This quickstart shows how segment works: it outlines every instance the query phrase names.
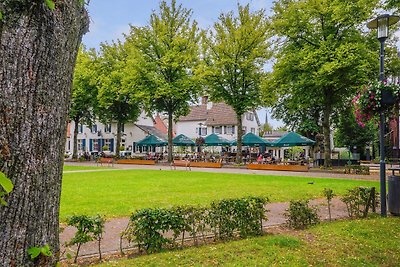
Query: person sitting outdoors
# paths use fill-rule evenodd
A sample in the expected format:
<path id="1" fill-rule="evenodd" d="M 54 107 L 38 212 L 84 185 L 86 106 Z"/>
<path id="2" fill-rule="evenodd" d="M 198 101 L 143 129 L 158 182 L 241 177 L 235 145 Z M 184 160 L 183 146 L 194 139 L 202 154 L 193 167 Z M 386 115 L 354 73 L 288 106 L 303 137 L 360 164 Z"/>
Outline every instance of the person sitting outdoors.
<path id="1" fill-rule="evenodd" d="M 262 164 L 263 160 L 263 157 L 261 153 L 260 153 L 257 158 L 257 162 L 258 164 Z"/>

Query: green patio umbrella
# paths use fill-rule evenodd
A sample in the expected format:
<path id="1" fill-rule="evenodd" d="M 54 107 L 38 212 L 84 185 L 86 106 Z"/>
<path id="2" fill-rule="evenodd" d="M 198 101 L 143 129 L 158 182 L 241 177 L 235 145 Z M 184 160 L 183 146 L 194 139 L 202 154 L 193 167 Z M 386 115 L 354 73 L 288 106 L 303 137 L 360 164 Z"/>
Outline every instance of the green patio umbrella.
<path id="1" fill-rule="evenodd" d="M 195 142 L 188 137 L 182 134 L 179 135 L 172 139 L 174 145 L 177 146 L 194 146 L 196 145 Z"/>
<path id="2" fill-rule="evenodd" d="M 168 144 L 167 141 L 164 140 L 154 135 L 149 135 L 135 144 L 137 144 L 137 146 L 165 146 Z"/>
<path id="3" fill-rule="evenodd" d="M 204 145 L 209 146 L 227 146 L 231 144 L 231 141 L 228 140 L 215 134 L 211 134 L 206 137 L 205 137 L 204 141 Z"/>
<path id="4" fill-rule="evenodd" d="M 315 141 L 298 134 L 294 132 L 289 132 L 283 136 L 279 139 L 273 142 L 271 142 L 271 146 L 276 147 L 283 147 L 302 146 L 310 146 L 315 144 Z"/>
<path id="5" fill-rule="evenodd" d="M 262 145 L 269 146 L 270 144 L 270 142 L 265 140 L 258 136 L 252 133 L 246 133 L 242 138 L 242 145 L 247 146 L 264 146 Z M 238 145 L 237 144 L 237 140 L 236 140 L 231 143 L 234 146 Z"/>

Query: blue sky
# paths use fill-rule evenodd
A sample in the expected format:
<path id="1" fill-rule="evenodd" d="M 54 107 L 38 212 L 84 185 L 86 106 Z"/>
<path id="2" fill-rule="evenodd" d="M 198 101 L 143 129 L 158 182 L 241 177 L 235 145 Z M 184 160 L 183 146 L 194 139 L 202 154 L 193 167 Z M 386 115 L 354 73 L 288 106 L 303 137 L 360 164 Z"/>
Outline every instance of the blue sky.
<path id="1" fill-rule="evenodd" d="M 153 10 L 158 10 L 159 0 L 91 0 L 88 8 L 91 21 L 89 33 L 84 36 L 83 41 L 87 48 L 98 48 L 101 42 L 108 42 L 118 39 L 123 39 L 123 33 L 129 33 L 129 24 L 140 26 L 148 25 L 150 15 Z M 272 6 L 272 0 L 189 0 L 185 1 L 181 0 L 177 0 L 178 3 L 182 3 L 185 8 L 192 9 L 193 13 L 193 18 L 198 22 L 200 27 L 205 29 L 212 26 L 215 21 L 217 21 L 219 14 L 223 12 L 237 11 L 237 3 L 244 4 L 250 3 L 251 9 L 256 10 L 263 8 L 269 13 Z M 262 108 L 258 113 L 261 122 L 264 123 L 266 110 Z M 284 124 L 272 119 L 269 114 L 269 121 L 275 128 Z"/>
<path id="2" fill-rule="evenodd" d="M 88 8 L 91 19 L 90 32 L 84 36 L 83 41 L 87 47 L 93 47 L 97 48 L 100 42 L 109 41 L 114 40 L 118 38 L 122 38 L 122 33 L 127 33 L 129 29 L 129 24 L 140 26 L 148 25 L 149 18 L 152 10 L 158 10 L 159 0 L 91 0 Z M 245 4 L 249 3 L 253 10 L 264 8 L 268 13 L 272 6 L 272 0 L 185 0 L 177 0 L 178 3 L 182 3 L 185 8 L 192 9 L 193 13 L 193 18 L 198 22 L 200 27 L 205 28 L 210 27 L 217 19 L 221 12 L 226 12 L 237 9 L 237 3 Z"/>

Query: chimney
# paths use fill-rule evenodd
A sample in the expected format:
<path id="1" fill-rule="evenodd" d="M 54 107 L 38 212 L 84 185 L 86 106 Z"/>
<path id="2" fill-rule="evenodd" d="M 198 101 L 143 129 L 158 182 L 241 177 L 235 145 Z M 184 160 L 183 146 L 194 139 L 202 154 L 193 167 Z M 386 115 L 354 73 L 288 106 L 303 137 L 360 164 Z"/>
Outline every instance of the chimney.
<path id="1" fill-rule="evenodd" d="M 208 102 L 208 96 L 202 96 L 201 100 L 201 104 L 204 105 L 206 105 Z"/>

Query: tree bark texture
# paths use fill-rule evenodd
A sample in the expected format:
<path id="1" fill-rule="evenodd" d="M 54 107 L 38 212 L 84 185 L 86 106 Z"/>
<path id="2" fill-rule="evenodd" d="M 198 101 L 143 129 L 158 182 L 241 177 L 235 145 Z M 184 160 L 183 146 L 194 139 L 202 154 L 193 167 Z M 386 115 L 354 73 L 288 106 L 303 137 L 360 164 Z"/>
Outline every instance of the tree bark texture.
<path id="1" fill-rule="evenodd" d="M 242 115 L 237 114 L 238 129 L 237 132 L 237 150 L 236 161 L 238 164 L 242 163 L 242 138 L 243 134 L 242 119 Z"/>
<path id="2" fill-rule="evenodd" d="M 123 123 L 121 122 L 117 122 L 117 129 L 116 144 L 115 148 L 116 154 L 115 154 L 119 159 L 120 153 L 121 139 L 122 131 L 122 127 Z"/>
<path id="3" fill-rule="evenodd" d="M 170 111 L 168 113 L 168 162 L 171 163 L 173 162 L 173 142 L 172 144 L 173 136 L 173 113 L 174 112 Z"/>
<path id="4" fill-rule="evenodd" d="M 87 13 L 79 0 L 70 0 L 56 1 L 56 8 L 53 12 L 40 0 L 11 0 L 0 5 L 15 5 L 6 6 L 5 19 L 0 25 L 0 139 L 3 145 L 9 148 L 10 153 L 0 158 L 1 170 L 13 181 L 14 189 L 6 199 L 8 206 L 0 206 L 0 266 L 55 266 L 59 256 L 59 208 L 64 148 L 66 137 L 66 126 L 73 72 L 77 51 L 83 34 L 87 31 L 88 23 Z M 40 257 L 34 261 L 30 260 L 27 251 L 29 247 L 40 247 L 49 244 L 53 257 Z"/>
<path id="5" fill-rule="evenodd" d="M 330 118 L 332 111 L 332 107 L 330 104 L 326 104 L 324 108 L 323 115 L 323 120 L 322 127 L 323 125 L 324 145 L 324 168 L 327 168 L 332 166 L 331 155 L 331 141 L 330 137 L 331 131 L 330 126 L 331 126 L 330 122 Z"/>

